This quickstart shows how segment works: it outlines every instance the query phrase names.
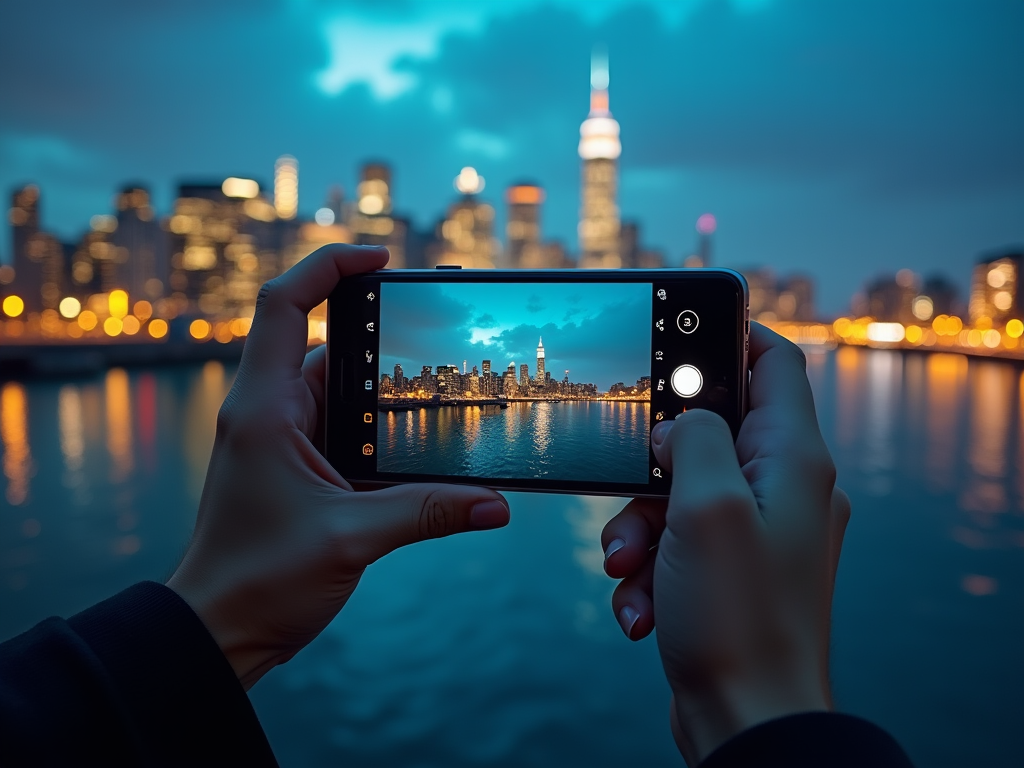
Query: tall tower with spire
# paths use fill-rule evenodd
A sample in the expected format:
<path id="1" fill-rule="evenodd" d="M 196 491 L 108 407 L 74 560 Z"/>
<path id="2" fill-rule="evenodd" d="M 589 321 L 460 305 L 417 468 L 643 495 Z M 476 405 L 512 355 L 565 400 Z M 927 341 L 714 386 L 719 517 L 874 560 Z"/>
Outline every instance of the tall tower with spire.
<path id="1" fill-rule="evenodd" d="M 590 112 L 580 128 L 579 155 L 582 161 L 581 205 L 578 228 L 580 252 L 579 266 L 583 268 L 617 268 L 623 266 L 620 250 L 620 220 L 617 202 L 617 160 L 621 152 L 619 125 L 609 110 L 609 73 L 607 56 L 600 50 L 592 55 Z"/>
<path id="2" fill-rule="evenodd" d="M 543 387 L 545 383 L 545 351 L 543 346 L 542 337 L 539 337 L 539 343 L 537 349 L 537 363 L 536 384 Z"/>

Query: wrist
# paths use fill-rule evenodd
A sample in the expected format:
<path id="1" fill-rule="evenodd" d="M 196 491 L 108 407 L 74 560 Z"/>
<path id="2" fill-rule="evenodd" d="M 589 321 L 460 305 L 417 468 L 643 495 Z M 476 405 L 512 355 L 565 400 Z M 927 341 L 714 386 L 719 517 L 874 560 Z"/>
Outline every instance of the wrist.
<path id="1" fill-rule="evenodd" d="M 797 713 L 832 710 L 831 697 L 827 688 L 813 675 L 804 680 L 780 680 L 775 684 L 751 685 L 747 683 L 724 685 L 715 690 L 697 691 L 673 687 L 673 727 L 680 750 L 689 765 L 696 765 L 723 744 L 744 731 L 761 723 Z"/>
<path id="2" fill-rule="evenodd" d="M 253 641 L 252 636 L 240 622 L 233 620 L 233 613 L 227 601 L 216 596 L 213 591 L 194 583 L 184 575 L 180 567 L 166 583 L 167 587 L 176 592 L 197 615 L 226 658 L 246 692 L 268 671 L 279 663 L 273 654 Z"/>

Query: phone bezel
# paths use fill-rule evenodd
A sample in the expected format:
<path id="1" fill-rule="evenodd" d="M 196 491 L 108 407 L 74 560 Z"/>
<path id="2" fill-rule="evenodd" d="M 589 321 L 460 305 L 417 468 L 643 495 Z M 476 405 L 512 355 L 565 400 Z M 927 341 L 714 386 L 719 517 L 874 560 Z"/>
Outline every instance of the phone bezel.
<path id="1" fill-rule="evenodd" d="M 661 479 L 638 483 L 493 478 L 377 472 L 375 458 L 373 472 L 354 471 L 363 459 L 359 455 L 354 462 L 347 459 L 352 449 L 357 449 L 363 438 L 349 436 L 344 424 L 338 422 L 344 400 L 339 392 L 339 357 L 363 346 L 366 342 L 349 341 L 341 351 L 331 340 L 341 335 L 348 341 L 353 335 L 335 330 L 336 322 L 351 317 L 350 310 L 367 289 L 372 290 L 382 282 L 421 282 L 448 283 L 458 281 L 486 283 L 602 283 L 628 282 L 653 284 L 666 282 L 704 280 L 728 281 L 734 287 L 736 324 L 735 353 L 736 368 L 734 418 L 727 418 L 735 436 L 745 412 L 747 399 L 747 360 L 749 328 L 749 297 L 747 283 L 740 274 L 729 269 L 559 270 L 476 270 L 453 268 L 381 270 L 343 279 L 333 291 L 328 302 L 327 325 L 327 354 L 325 392 L 325 457 L 355 488 L 372 489 L 414 482 L 434 482 L 479 485 L 503 491 L 529 491 L 586 495 L 665 498 L 670 490 L 670 474 L 666 472 Z"/>

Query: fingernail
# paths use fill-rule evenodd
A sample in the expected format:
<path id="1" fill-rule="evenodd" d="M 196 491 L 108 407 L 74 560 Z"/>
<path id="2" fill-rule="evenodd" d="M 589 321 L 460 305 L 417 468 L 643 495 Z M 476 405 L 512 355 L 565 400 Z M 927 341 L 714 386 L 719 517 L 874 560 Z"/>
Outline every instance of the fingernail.
<path id="1" fill-rule="evenodd" d="M 616 552 L 625 546 L 625 541 L 619 538 L 615 538 L 608 544 L 604 554 L 605 562 Z"/>
<path id="2" fill-rule="evenodd" d="M 670 422 L 661 422 L 656 425 L 652 431 L 651 436 L 652 441 L 655 446 L 660 446 L 664 441 L 672 426 Z"/>
<path id="3" fill-rule="evenodd" d="M 508 508 L 499 500 L 490 500 L 481 502 L 473 506 L 470 513 L 470 524 L 472 528 L 480 530 L 492 529 L 504 526 L 509 522 L 510 516 Z"/>
<path id="4" fill-rule="evenodd" d="M 639 612 L 633 607 L 627 604 L 620 609 L 618 617 L 620 625 L 627 637 L 631 639 L 631 632 L 635 624 L 639 617 Z"/>

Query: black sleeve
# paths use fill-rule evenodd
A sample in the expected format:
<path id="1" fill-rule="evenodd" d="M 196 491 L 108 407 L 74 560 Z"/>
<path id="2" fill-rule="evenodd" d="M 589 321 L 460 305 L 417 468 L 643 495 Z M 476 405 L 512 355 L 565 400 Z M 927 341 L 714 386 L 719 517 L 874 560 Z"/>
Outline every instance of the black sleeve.
<path id="1" fill-rule="evenodd" d="M 700 763 L 700 768 L 821 768 L 912 768 L 912 763 L 896 741 L 885 731 L 866 720 L 849 715 L 826 712 L 813 712 L 793 715 L 762 723 L 739 734 L 721 746 Z"/>
<path id="2" fill-rule="evenodd" d="M 276 761 L 248 698 L 227 661 L 199 618 L 174 591 L 153 582 L 142 582 L 66 620 L 50 618 L 0 646 L 0 765 L 204 766 L 277 766 Z"/>

